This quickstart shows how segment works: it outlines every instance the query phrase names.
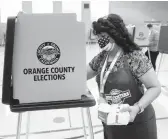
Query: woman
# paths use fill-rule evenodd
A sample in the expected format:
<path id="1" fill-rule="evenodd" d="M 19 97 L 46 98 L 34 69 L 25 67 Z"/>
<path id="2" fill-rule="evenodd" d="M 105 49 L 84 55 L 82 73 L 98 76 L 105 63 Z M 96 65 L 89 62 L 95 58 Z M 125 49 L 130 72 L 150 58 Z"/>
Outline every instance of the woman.
<path id="1" fill-rule="evenodd" d="M 87 70 L 87 78 L 88 80 L 96 76 L 96 81 L 99 87 L 100 95 L 99 103 L 119 104 L 118 103 L 128 104 L 128 107 L 122 109 L 119 111 L 128 111 L 130 114 L 130 121 L 128 125 L 124 126 L 117 126 L 107 125 L 103 122 L 104 132 L 104 138 L 107 139 L 157 139 L 157 134 L 155 113 L 151 103 L 158 97 L 161 92 L 161 87 L 153 68 L 151 62 L 143 53 L 139 48 L 130 38 L 130 36 L 121 17 L 115 14 L 111 14 L 106 17 L 98 19 L 99 21 L 93 22 L 93 28 L 94 34 L 98 36 L 98 43 L 102 50 L 99 54 L 94 57 L 88 65 Z M 143 85 L 145 85 L 147 91 L 144 92 Z"/>

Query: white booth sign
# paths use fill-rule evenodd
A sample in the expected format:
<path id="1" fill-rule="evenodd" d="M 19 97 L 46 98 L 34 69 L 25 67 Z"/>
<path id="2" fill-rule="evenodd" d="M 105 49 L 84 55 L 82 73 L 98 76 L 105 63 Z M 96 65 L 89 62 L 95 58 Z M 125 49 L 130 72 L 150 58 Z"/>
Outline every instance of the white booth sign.
<path id="1" fill-rule="evenodd" d="M 136 26 L 136 27 L 135 33 L 134 42 L 140 46 L 147 45 L 149 44 L 149 42 L 148 38 L 149 32 L 148 28 L 143 25 L 138 25 L 140 26 Z"/>
<path id="2" fill-rule="evenodd" d="M 17 21 L 15 27 L 14 49 L 13 60 L 13 95 L 14 99 L 18 99 L 22 103 L 44 102 L 70 100 L 81 99 L 81 95 L 86 92 L 86 60 L 85 31 L 85 27 L 84 23 L 78 22 L 76 20 L 76 14 L 22 14 L 18 14 Z"/>
<path id="3" fill-rule="evenodd" d="M 133 36 L 134 34 L 134 30 L 135 26 L 133 25 L 127 25 L 126 28 L 127 28 L 129 33 Z"/>

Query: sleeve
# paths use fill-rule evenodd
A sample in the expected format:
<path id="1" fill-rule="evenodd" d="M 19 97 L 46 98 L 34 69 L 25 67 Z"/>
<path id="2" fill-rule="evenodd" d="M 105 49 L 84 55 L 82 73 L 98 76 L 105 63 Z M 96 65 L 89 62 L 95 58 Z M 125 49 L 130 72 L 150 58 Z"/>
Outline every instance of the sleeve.
<path id="1" fill-rule="evenodd" d="M 132 53 L 131 60 L 131 67 L 135 76 L 138 78 L 139 78 L 145 74 L 147 72 L 153 67 L 151 62 L 145 54 L 141 51 L 136 51 Z"/>
<path id="2" fill-rule="evenodd" d="M 89 63 L 90 66 L 93 71 L 98 72 L 98 70 L 102 61 L 104 57 L 104 52 L 101 52 L 93 58 Z"/>

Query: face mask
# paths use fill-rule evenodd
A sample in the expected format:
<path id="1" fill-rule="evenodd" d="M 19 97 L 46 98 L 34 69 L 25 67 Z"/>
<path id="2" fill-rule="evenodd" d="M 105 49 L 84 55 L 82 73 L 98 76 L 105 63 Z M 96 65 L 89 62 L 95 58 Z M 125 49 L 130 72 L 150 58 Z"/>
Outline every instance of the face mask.
<path id="1" fill-rule="evenodd" d="M 109 36 L 104 37 L 106 36 L 103 37 L 98 40 L 98 45 L 99 43 L 100 48 L 104 48 L 110 41 Z"/>

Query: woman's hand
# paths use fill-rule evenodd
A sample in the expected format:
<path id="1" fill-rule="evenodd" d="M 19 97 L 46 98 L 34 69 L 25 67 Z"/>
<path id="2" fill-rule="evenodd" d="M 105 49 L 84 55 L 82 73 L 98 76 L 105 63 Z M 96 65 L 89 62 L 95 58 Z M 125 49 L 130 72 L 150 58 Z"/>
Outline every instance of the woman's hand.
<path id="1" fill-rule="evenodd" d="M 130 114 L 130 121 L 128 122 L 133 122 L 135 119 L 140 110 L 140 109 L 137 105 L 131 106 L 127 104 L 125 105 L 123 105 L 125 106 L 120 109 L 120 112 L 129 112 Z"/>
<path id="2" fill-rule="evenodd" d="M 98 100 L 98 104 L 103 103 L 107 103 L 105 99 L 104 98 L 100 96 Z"/>

